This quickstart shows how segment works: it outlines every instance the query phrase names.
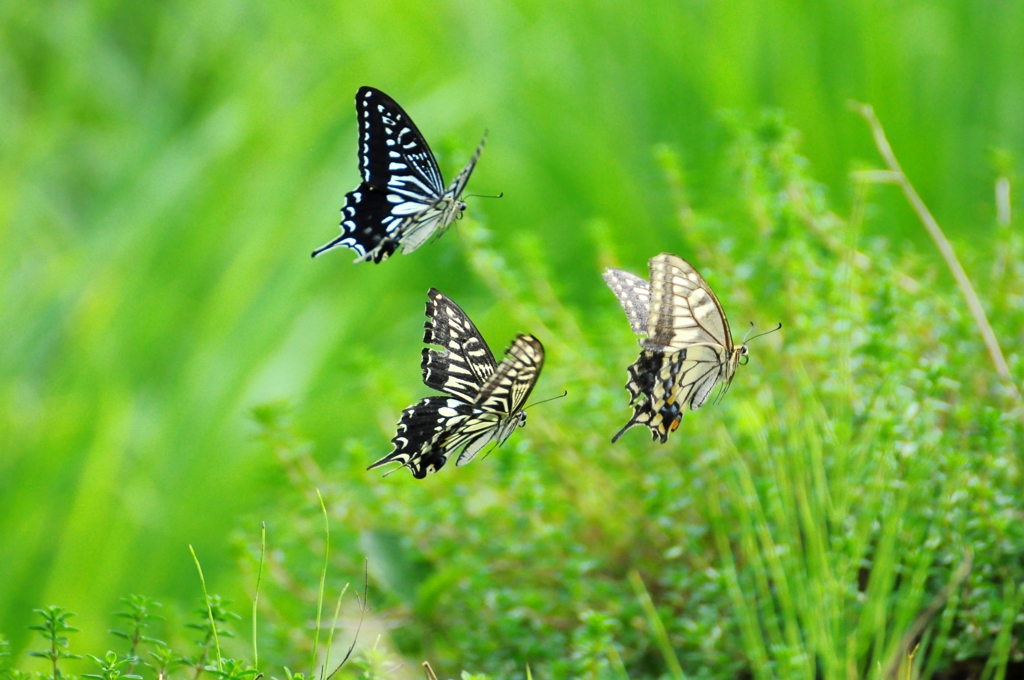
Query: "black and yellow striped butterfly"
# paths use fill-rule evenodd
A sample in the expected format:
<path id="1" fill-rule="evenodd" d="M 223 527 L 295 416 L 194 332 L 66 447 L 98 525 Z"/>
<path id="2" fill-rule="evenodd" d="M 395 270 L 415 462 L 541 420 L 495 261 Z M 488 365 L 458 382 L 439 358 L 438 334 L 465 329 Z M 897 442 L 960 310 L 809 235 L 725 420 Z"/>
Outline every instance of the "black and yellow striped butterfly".
<path id="1" fill-rule="evenodd" d="M 455 465 L 466 465 L 489 443 L 502 444 L 516 428 L 525 425 L 526 415 L 523 408 L 538 378 L 544 362 L 544 347 L 534 336 L 521 334 L 516 337 L 502 361 L 497 363 L 489 347 L 465 312 L 449 298 L 435 289 L 428 291 L 424 342 L 444 348 L 440 350 L 423 348 L 421 367 L 425 385 L 448 395 L 427 397 L 404 410 L 393 443 L 394 451 L 372 464 L 368 470 L 393 462 L 409 468 L 415 478 L 421 478 L 442 468 L 450 455 L 462 447 Z"/>
<path id="2" fill-rule="evenodd" d="M 346 196 L 346 203 L 342 210 L 341 235 L 314 251 L 313 258 L 333 248 L 344 246 L 358 253 L 357 262 L 371 260 L 377 264 L 386 259 L 400 247 L 405 254 L 413 252 L 432 236 L 441 234 L 467 207 L 461 196 L 484 146 L 486 134 L 470 161 L 447 188 L 430 147 L 408 114 L 388 95 L 372 87 L 361 87 L 356 96 L 356 106 L 359 119 L 359 155 L 362 184 Z"/>
<path id="3" fill-rule="evenodd" d="M 669 434 L 678 427 L 686 404 L 694 411 L 704 405 L 716 384 L 724 385 L 720 397 L 728 390 L 737 367 L 749 352 L 746 344 L 734 346 L 728 321 L 718 299 L 707 283 L 692 265 L 676 255 L 662 253 L 649 260 L 650 282 L 622 270 L 608 268 L 603 277 L 622 305 L 633 331 L 647 336 L 641 343 L 642 351 L 638 359 L 628 369 L 629 379 L 626 385 L 634 411 L 633 416 L 613 438 L 613 442 L 635 424 L 649 427 L 653 438 L 666 442 Z"/>

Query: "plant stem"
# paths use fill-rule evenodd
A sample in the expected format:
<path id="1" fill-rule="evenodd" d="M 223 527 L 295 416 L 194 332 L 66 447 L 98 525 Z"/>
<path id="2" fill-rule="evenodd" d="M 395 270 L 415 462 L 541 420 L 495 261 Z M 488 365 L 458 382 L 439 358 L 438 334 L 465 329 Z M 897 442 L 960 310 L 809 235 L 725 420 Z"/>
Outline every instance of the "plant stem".
<path id="1" fill-rule="evenodd" d="M 254 670 L 258 671 L 257 621 L 259 594 L 265 557 L 266 539 L 266 525 L 263 521 L 261 535 L 261 550 L 252 610 L 252 638 L 254 662 L 253 666 Z"/>
<path id="2" fill-rule="evenodd" d="M 326 575 L 329 564 L 330 538 L 329 529 L 329 517 L 320 490 L 317 488 L 317 495 L 321 509 L 324 521 L 325 538 L 324 541 L 324 560 L 321 572 L 318 594 L 316 622 L 311 659 L 310 663 L 309 680 L 314 680 L 319 637 L 321 626 L 322 609 Z"/>
<path id="3" fill-rule="evenodd" d="M 53 629 L 51 637 L 51 656 L 53 664 L 53 676 L 54 680 L 58 680 L 61 676 L 59 671 L 58 664 L 59 654 L 57 648 L 57 644 L 56 623 L 53 623 Z"/>
<path id="4" fill-rule="evenodd" d="M 191 544 L 190 544 L 189 549 L 193 557 L 201 581 L 204 599 L 206 605 L 207 611 L 217 655 L 217 663 L 218 671 L 223 671 L 223 664 L 216 622 L 214 618 L 205 580 L 202 570 L 201 565 Z M 196 676 L 198 679 L 198 671 Z M 204 650 L 204 657 L 206 655 Z"/>
<path id="5" fill-rule="evenodd" d="M 1021 394 L 1013 379 L 997 339 L 981 303 L 968 277 L 949 242 L 936 221 L 901 168 L 888 141 L 883 128 L 870 104 L 851 102 L 850 107 L 865 119 L 870 128 L 877 148 L 889 169 L 885 179 L 898 184 L 943 257 L 963 295 L 968 307 L 981 334 L 1000 379 L 1005 383 L 1016 401 L 1021 402 Z"/>

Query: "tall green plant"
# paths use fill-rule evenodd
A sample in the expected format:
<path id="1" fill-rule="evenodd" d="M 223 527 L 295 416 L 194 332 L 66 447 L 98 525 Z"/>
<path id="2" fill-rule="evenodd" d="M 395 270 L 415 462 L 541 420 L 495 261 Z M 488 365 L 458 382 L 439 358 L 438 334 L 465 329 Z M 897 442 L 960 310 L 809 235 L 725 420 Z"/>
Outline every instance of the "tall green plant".
<path id="1" fill-rule="evenodd" d="M 74 614 L 60 607 L 52 605 L 43 609 L 32 610 L 42 618 L 43 622 L 29 626 L 30 630 L 36 631 L 48 644 L 47 649 L 28 651 L 29 656 L 45 659 L 51 664 L 51 680 L 57 680 L 63 676 L 60 667 L 60 663 L 65 660 L 82 658 L 81 655 L 70 653 L 70 639 L 67 634 L 78 632 L 78 629 L 70 625 L 68 621 Z"/>

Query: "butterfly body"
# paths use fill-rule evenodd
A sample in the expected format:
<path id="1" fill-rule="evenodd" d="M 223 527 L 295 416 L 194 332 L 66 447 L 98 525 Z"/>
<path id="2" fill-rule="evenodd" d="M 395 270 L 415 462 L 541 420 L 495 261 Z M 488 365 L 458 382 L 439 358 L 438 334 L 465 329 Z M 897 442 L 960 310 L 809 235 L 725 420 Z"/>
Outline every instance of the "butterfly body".
<path id="1" fill-rule="evenodd" d="M 717 384 L 723 384 L 722 395 L 727 390 L 742 359 L 748 352 L 746 344 L 734 345 L 727 319 L 715 294 L 693 266 L 675 255 L 664 253 L 649 260 L 650 282 L 622 270 L 608 269 L 603 276 L 620 302 L 635 333 L 648 336 L 641 341 L 642 353 L 628 369 L 629 379 L 626 385 L 635 414 L 611 441 L 616 441 L 625 431 L 636 425 L 648 426 L 655 440 L 667 441 L 668 435 L 678 427 L 685 405 L 694 411 L 704 405 Z"/>
<path id="2" fill-rule="evenodd" d="M 426 141 L 408 115 L 391 97 L 376 88 L 362 87 L 355 96 L 360 132 L 359 153 L 362 184 L 346 196 L 346 202 L 342 210 L 341 235 L 313 252 L 313 257 L 337 247 L 348 247 L 358 254 L 356 262 L 371 260 L 378 263 L 388 258 L 400 247 L 405 254 L 413 252 L 433 236 L 442 234 L 465 211 L 466 205 L 460 197 L 482 151 L 486 138 L 481 141 L 470 162 L 446 188 L 435 158 Z"/>
<path id="3" fill-rule="evenodd" d="M 446 394 L 424 398 L 403 411 L 396 436 L 392 439 L 393 451 L 370 466 L 369 470 L 392 462 L 408 468 L 416 478 L 422 478 L 444 466 L 450 455 L 462 448 L 455 465 L 466 465 L 488 444 L 500 445 L 518 428 L 525 424 L 526 414 L 523 408 L 543 367 L 544 349 L 537 339 L 530 335 L 518 334 L 500 364 L 470 319 L 452 300 L 435 289 L 428 292 L 424 342 L 444 349 L 423 348 L 421 366 L 424 384 Z"/>

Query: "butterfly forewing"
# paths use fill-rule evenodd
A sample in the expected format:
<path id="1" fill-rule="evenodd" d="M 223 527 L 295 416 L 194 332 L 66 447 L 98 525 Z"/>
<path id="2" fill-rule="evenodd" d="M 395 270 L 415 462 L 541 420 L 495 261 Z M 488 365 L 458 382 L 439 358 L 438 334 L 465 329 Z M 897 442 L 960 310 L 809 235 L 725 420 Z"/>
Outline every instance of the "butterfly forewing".
<path id="1" fill-rule="evenodd" d="M 423 349 L 421 366 L 424 385 L 449 394 L 470 403 L 474 402 L 481 387 L 495 370 L 496 362 L 491 351 L 473 323 L 463 311 L 449 298 L 433 287 L 428 293 L 424 342 L 444 348 L 443 350 Z"/>
<path id="2" fill-rule="evenodd" d="M 440 194 L 443 190 L 443 180 L 428 144 L 404 109 L 388 95 L 372 87 L 361 87 L 356 96 L 356 104 L 360 133 L 360 169 L 362 180 L 380 188 L 388 187 L 393 182 L 412 180 L 421 188 L 420 195 Z"/>
<path id="3" fill-rule="evenodd" d="M 482 141 L 471 161 L 447 191 L 433 154 L 424 138 L 406 112 L 389 96 L 377 89 L 363 86 L 356 95 L 356 106 L 359 119 L 359 153 L 362 184 L 346 196 L 346 203 L 342 210 L 341 235 L 312 253 L 314 257 L 335 247 L 344 246 L 358 252 L 357 262 L 367 260 L 379 262 L 387 258 L 401 246 L 404 253 L 413 252 L 433 234 L 442 232 L 458 215 L 464 207 L 458 198 L 482 150 Z"/>
<path id="4" fill-rule="evenodd" d="M 504 359 L 480 390 L 476 403 L 485 410 L 499 413 L 512 414 L 520 410 L 529 396 L 543 366 L 544 358 L 543 346 L 534 336 L 519 334 L 507 351 Z"/>
<path id="5" fill-rule="evenodd" d="M 608 268 L 602 276 L 619 301 L 634 333 L 645 335 L 648 331 L 648 315 L 650 296 L 650 283 L 638 276 L 618 269 Z"/>
<path id="6" fill-rule="evenodd" d="M 526 419 L 522 409 L 537 380 L 544 361 L 544 350 L 540 342 L 532 336 L 519 334 L 506 352 L 506 356 L 481 388 L 476 403 L 481 412 L 481 419 L 487 419 L 490 424 L 486 439 L 482 437 L 466 447 L 457 460 L 459 466 L 469 463 L 486 444 L 493 441 L 500 445 Z M 465 429 L 474 429 L 471 424 Z"/>
<path id="7" fill-rule="evenodd" d="M 677 256 L 665 253 L 650 259 L 651 293 L 647 333 L 650 344 L 675 349 L 681 349 L 695 343 L 714 343 L 731 351 L 732 341 L 725 315 L 716 297 L 699 273 L 688 263 Z"/>

